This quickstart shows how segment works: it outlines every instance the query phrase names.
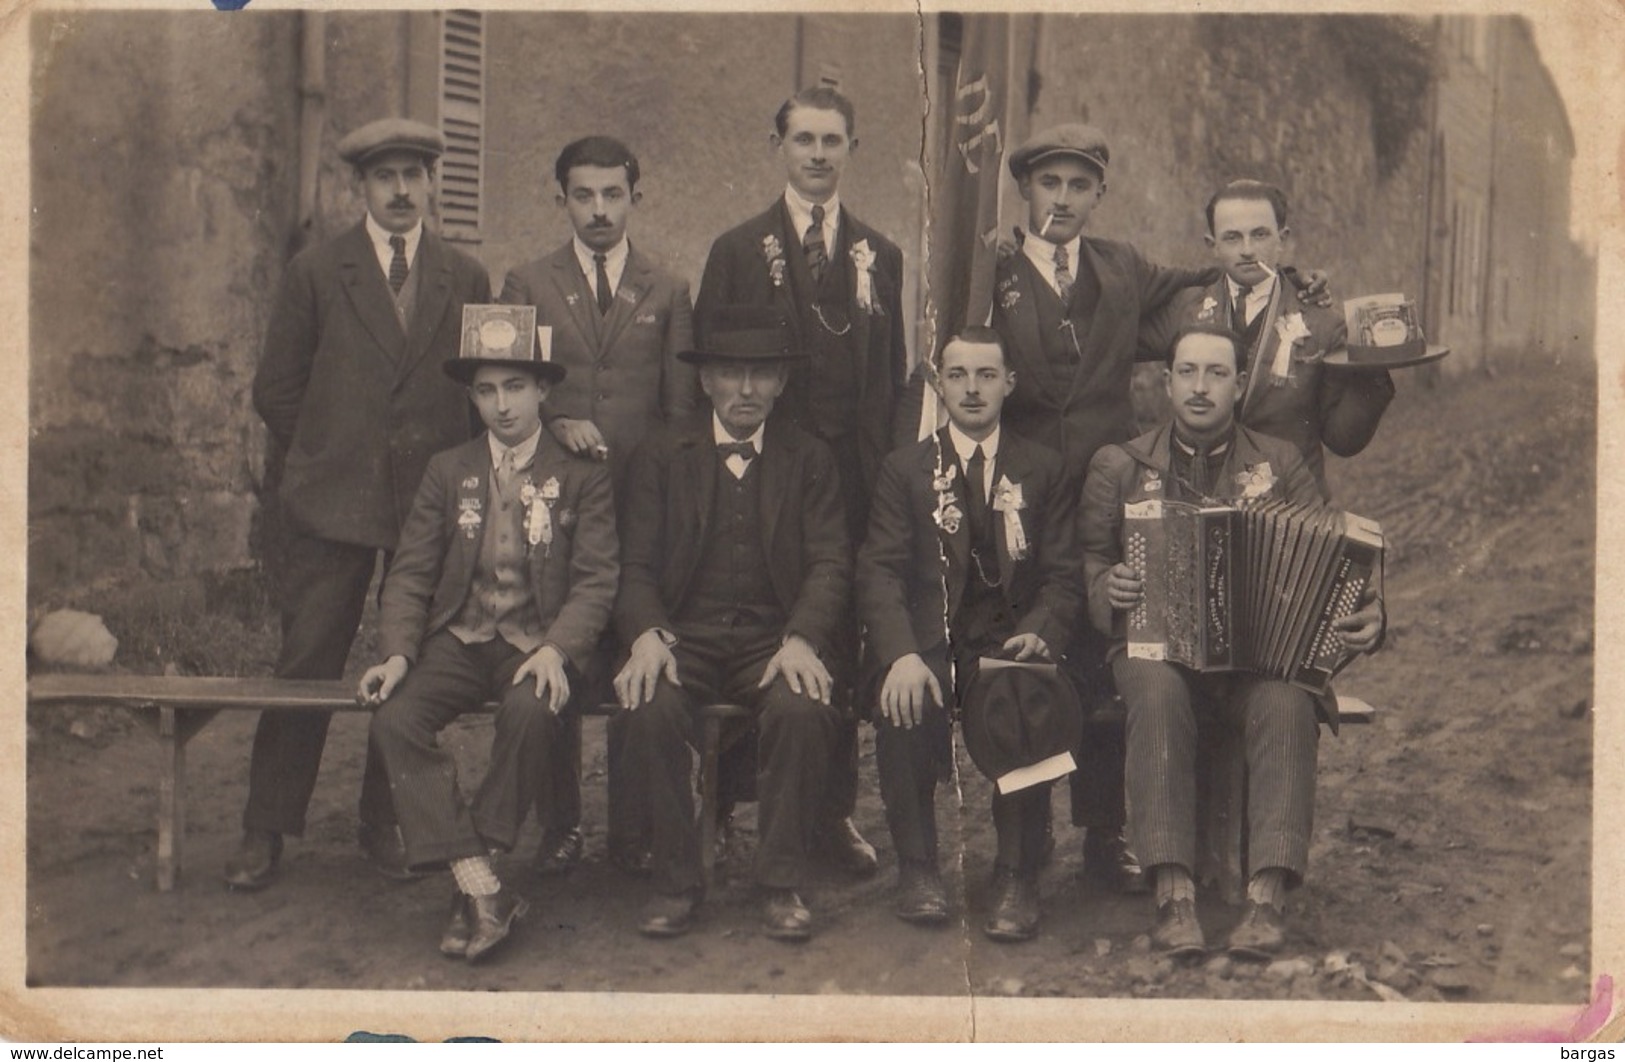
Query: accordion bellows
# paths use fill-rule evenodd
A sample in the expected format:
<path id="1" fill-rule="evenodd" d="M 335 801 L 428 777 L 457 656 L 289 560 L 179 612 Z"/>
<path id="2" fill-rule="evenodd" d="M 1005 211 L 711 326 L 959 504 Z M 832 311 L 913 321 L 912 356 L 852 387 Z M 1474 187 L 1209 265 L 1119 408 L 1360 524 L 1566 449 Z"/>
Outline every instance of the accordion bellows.
<path id="1" fill-rule="evenodd" d="M 1200 505 L 1152 499 L 1125 505 L 1124 559 L 1144 575 L 1144 600 L 1127 615 L 1127 651 L 1131 658 L 1169 661 L 1200 671 L 1247 670 L 1278 678 L 1317 693 L 1325 693 L 1332 677 L 1352 659 L 1331 624 L 1354 611 L 1381 564 L 1384 537 L 1374 521 L 1325 506 L 1298 506 L 1276 499 L 1243 500 L 1232 505 Z"/>

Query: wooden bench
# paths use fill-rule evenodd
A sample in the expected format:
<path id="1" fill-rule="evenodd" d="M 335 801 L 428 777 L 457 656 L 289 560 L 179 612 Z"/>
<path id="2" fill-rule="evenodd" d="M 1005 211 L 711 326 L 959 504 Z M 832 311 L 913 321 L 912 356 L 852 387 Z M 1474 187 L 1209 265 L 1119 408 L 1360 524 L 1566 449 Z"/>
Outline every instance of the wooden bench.
<path id="1" fill-rule="evenodd" d="M 146 723 L 159 742 L 156 877 L 158 891 L 172 891 L 181 868 L 186 815 L 185 745 L 222 710 L 372 712 L 371 708 L 356 702 L 354 684 L 346 681 L 99 674 L 44 673 L 28 678 L 27 703 L 42 708 L 76 705 L 113 707 L 132 711 Z M 748 718 L 748 710 L 735 705 L 715 704 L 701 709 L 701 854 L 704 879 L 709 886 L 714 866 L 717 794 L 717 762 L 722 746 L 721 733 L 724 720 Z M 586 707 L 583 716 L 609 717 L 621 710 L 616 704 L 608 703 Z M 479 710 L 490 714 L 497 706 L 488 703 Z"/>
<path id="2" fill-rule="evenodd" d="M 1249 871 L 1247 860 L 1247 806 L 1248 774 L 1244 736 L 1236 727 L 1221 724 L 1201 727 L 1197 757 L 1197 803 L 1198 813 L 1196 878 L 1200 883 L 1213 885 L 1228 904 L 1239 905 L 1245 900 Z M 1337 699 L 1340 726 L 1371 724 L 1376 710 L 1365 701 L 1341 695 Z"/>

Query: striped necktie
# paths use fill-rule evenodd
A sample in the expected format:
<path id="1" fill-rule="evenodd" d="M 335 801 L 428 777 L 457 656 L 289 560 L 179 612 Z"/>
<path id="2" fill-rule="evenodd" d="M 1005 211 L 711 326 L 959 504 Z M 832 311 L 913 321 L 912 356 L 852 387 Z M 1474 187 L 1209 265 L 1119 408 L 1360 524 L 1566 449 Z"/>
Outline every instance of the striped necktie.
<path id="1" fill-rule="evenodd" d="M 389 241 L 393 251 L 388 280 L 393 293 L 398 296 L 408 277 L 409 269 L 405 254 L 406 242 L 404 236 L 397 234 L 390 236 Z"/>
<path id="2" fill-rule="evenodd" d="M 811 210 L 811 222 L 804 236 L 804 251 L 809 269 L 815 281 L 820 281 L 829 262 L 823 229 L 825 210 L 823 206 L 815 204 Z"/>

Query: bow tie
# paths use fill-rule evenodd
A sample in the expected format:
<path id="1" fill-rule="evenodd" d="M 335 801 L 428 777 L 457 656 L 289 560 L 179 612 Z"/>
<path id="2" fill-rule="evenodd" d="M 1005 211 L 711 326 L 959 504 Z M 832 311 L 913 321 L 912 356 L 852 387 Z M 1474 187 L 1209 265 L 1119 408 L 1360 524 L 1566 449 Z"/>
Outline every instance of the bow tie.
<path id="1" fill-rule="evenodd" d="M 718 443 L 717 448 L 719 456 L 724 459 L 730 456 L 737 456 L 748 463 L 757 456 L 757 451 L 753 443 L 749 441 Z"/>

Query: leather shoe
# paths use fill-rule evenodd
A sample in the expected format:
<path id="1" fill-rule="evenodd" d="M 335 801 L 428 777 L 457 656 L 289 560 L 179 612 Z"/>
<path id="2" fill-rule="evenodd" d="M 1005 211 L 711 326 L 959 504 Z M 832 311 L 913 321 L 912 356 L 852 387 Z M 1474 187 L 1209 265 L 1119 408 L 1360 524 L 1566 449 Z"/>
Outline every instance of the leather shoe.
<path id="1" fill-rule="evenodd" d="M 935 867 L 904 864 L 900 869 L 899 894 L 896 909 L 897 918 L 912 924 L 934 926 L 946 924 L 949 914 L 949 903 L 943 883 Z"/>
<path id="2" fill-rule="evenodd" d="M 1174 958 L 1195 958 L 1206 954 L 1205 939 L 1196 912 L 1194 901 L 1189 899 L 1173 899 L 1162 904 L 1157 908 L 1156 921 L 1151 934 L 1152 943 L 1160 950 Z"/>
<path id="3" fill-rule="evenodd" d="M 1140 895 L 1150 893 L 1150 883 L 1137 858 L 1129 847 L 1122 831 L 1109 831 L 1101 829 L 1091 829 L 1085 834 L 1083 875 L 1118 893 L 1128 895 Z"/>
<path id="4" fill-rule="evenodd" d="M 503 889 L 492 895 L 467 897 L 466 901 L 473 930 L 464 955 L 470 963 L 477 962 L 509 937 L 513 925 L 527 914 L 529 909 L 528 901 L 510 889 Z"/>
<path id="5" fill-rule="evenodd" d="M 566 874 L 581 860 L 583 849 L 583 839 L 579 828 L 573 827 L 565 831 L 545 830 L 533 867 L 534 873 L 540 877 L 554 877 Z"/>
<path id="6" fill-rule="evenodd" d="M 791 942 L 804 942 L 810 938 L 812 919 L 811 913 L 793 889 L 770 889 L 766 896 L 763 912 L 763 925 L 767 936 L 772 939 Z"/>
<path id="7" fill-rule="evenodd" d="M 609 853 L 609 862 L 623 872 L 636 877 L 649 877 L 652 873 L 652 852 L 648 849 L 612 848 Z"/>
<path id="8" fill-rule="evenodd" d="M 1249 901 L 1241 920 L 1231 932 L 1227 942 L 1227 951 L 1232 958 L 1259 961 L 1267 961 L 1282 949 L 1285 939 L 1284 912 L 1272 905 Z"/>
<path id="9" fill-rule="evenodd" d="M 699 900 L 696 892 L 686 892 L 676 895 L 654 895 L 644 907 L 637 930 L 643 935 L 656 938 L 670 938 L 680 936 L 687 932 L 692 925 Z"/>
<path id="10" fill-rule="evenodd" d="M 983 927 L 983 932 L 989 939 L 1002 943 L 1028 942 L 1036 936 L 1039 919 L 1039 908 L 1036 882 L 1031 878 L 1003 868 L 998 868 L 995 873 L 992 895 L 991 912 Z"/>
<path id="11" fill-rule="evenodd" d="M 282 836 L 278 833 L 256 829 L 245 829 L 238 849 L 226 862 L 223 875 L 227 888 L 238 891 L 258 891 L 275 879 L 283 846 Z"/>
<path id="12" fill-rule="evenodd" d="M 398 825 L 381 826 L 364 823 L 360 827 L 358 833 L 360 843 L 375 870 L 385 879 L 399 883 L 407 883 L 421 880 L 429 875 L 425 872 L 411 870 L 408 864 L 403 836 Z"/>
<path id="13" fill-rule="evenodd" d="M 466 896 L 460 892 L 453 894 L 451 906 L 451 917 L 441 939 L 439 947 L 440 952 L 449 957 L 464 958 L 474 931 Z"/>
<path id="14" fill-rule="evenodd" d="M 878 871 L 878 861 L 876 850 L 859 832 L 849 816 L 828 824 L 819 832 L 816 843 L 818 851 L 832 864 L 856 877 L 870 877 Z"/>

